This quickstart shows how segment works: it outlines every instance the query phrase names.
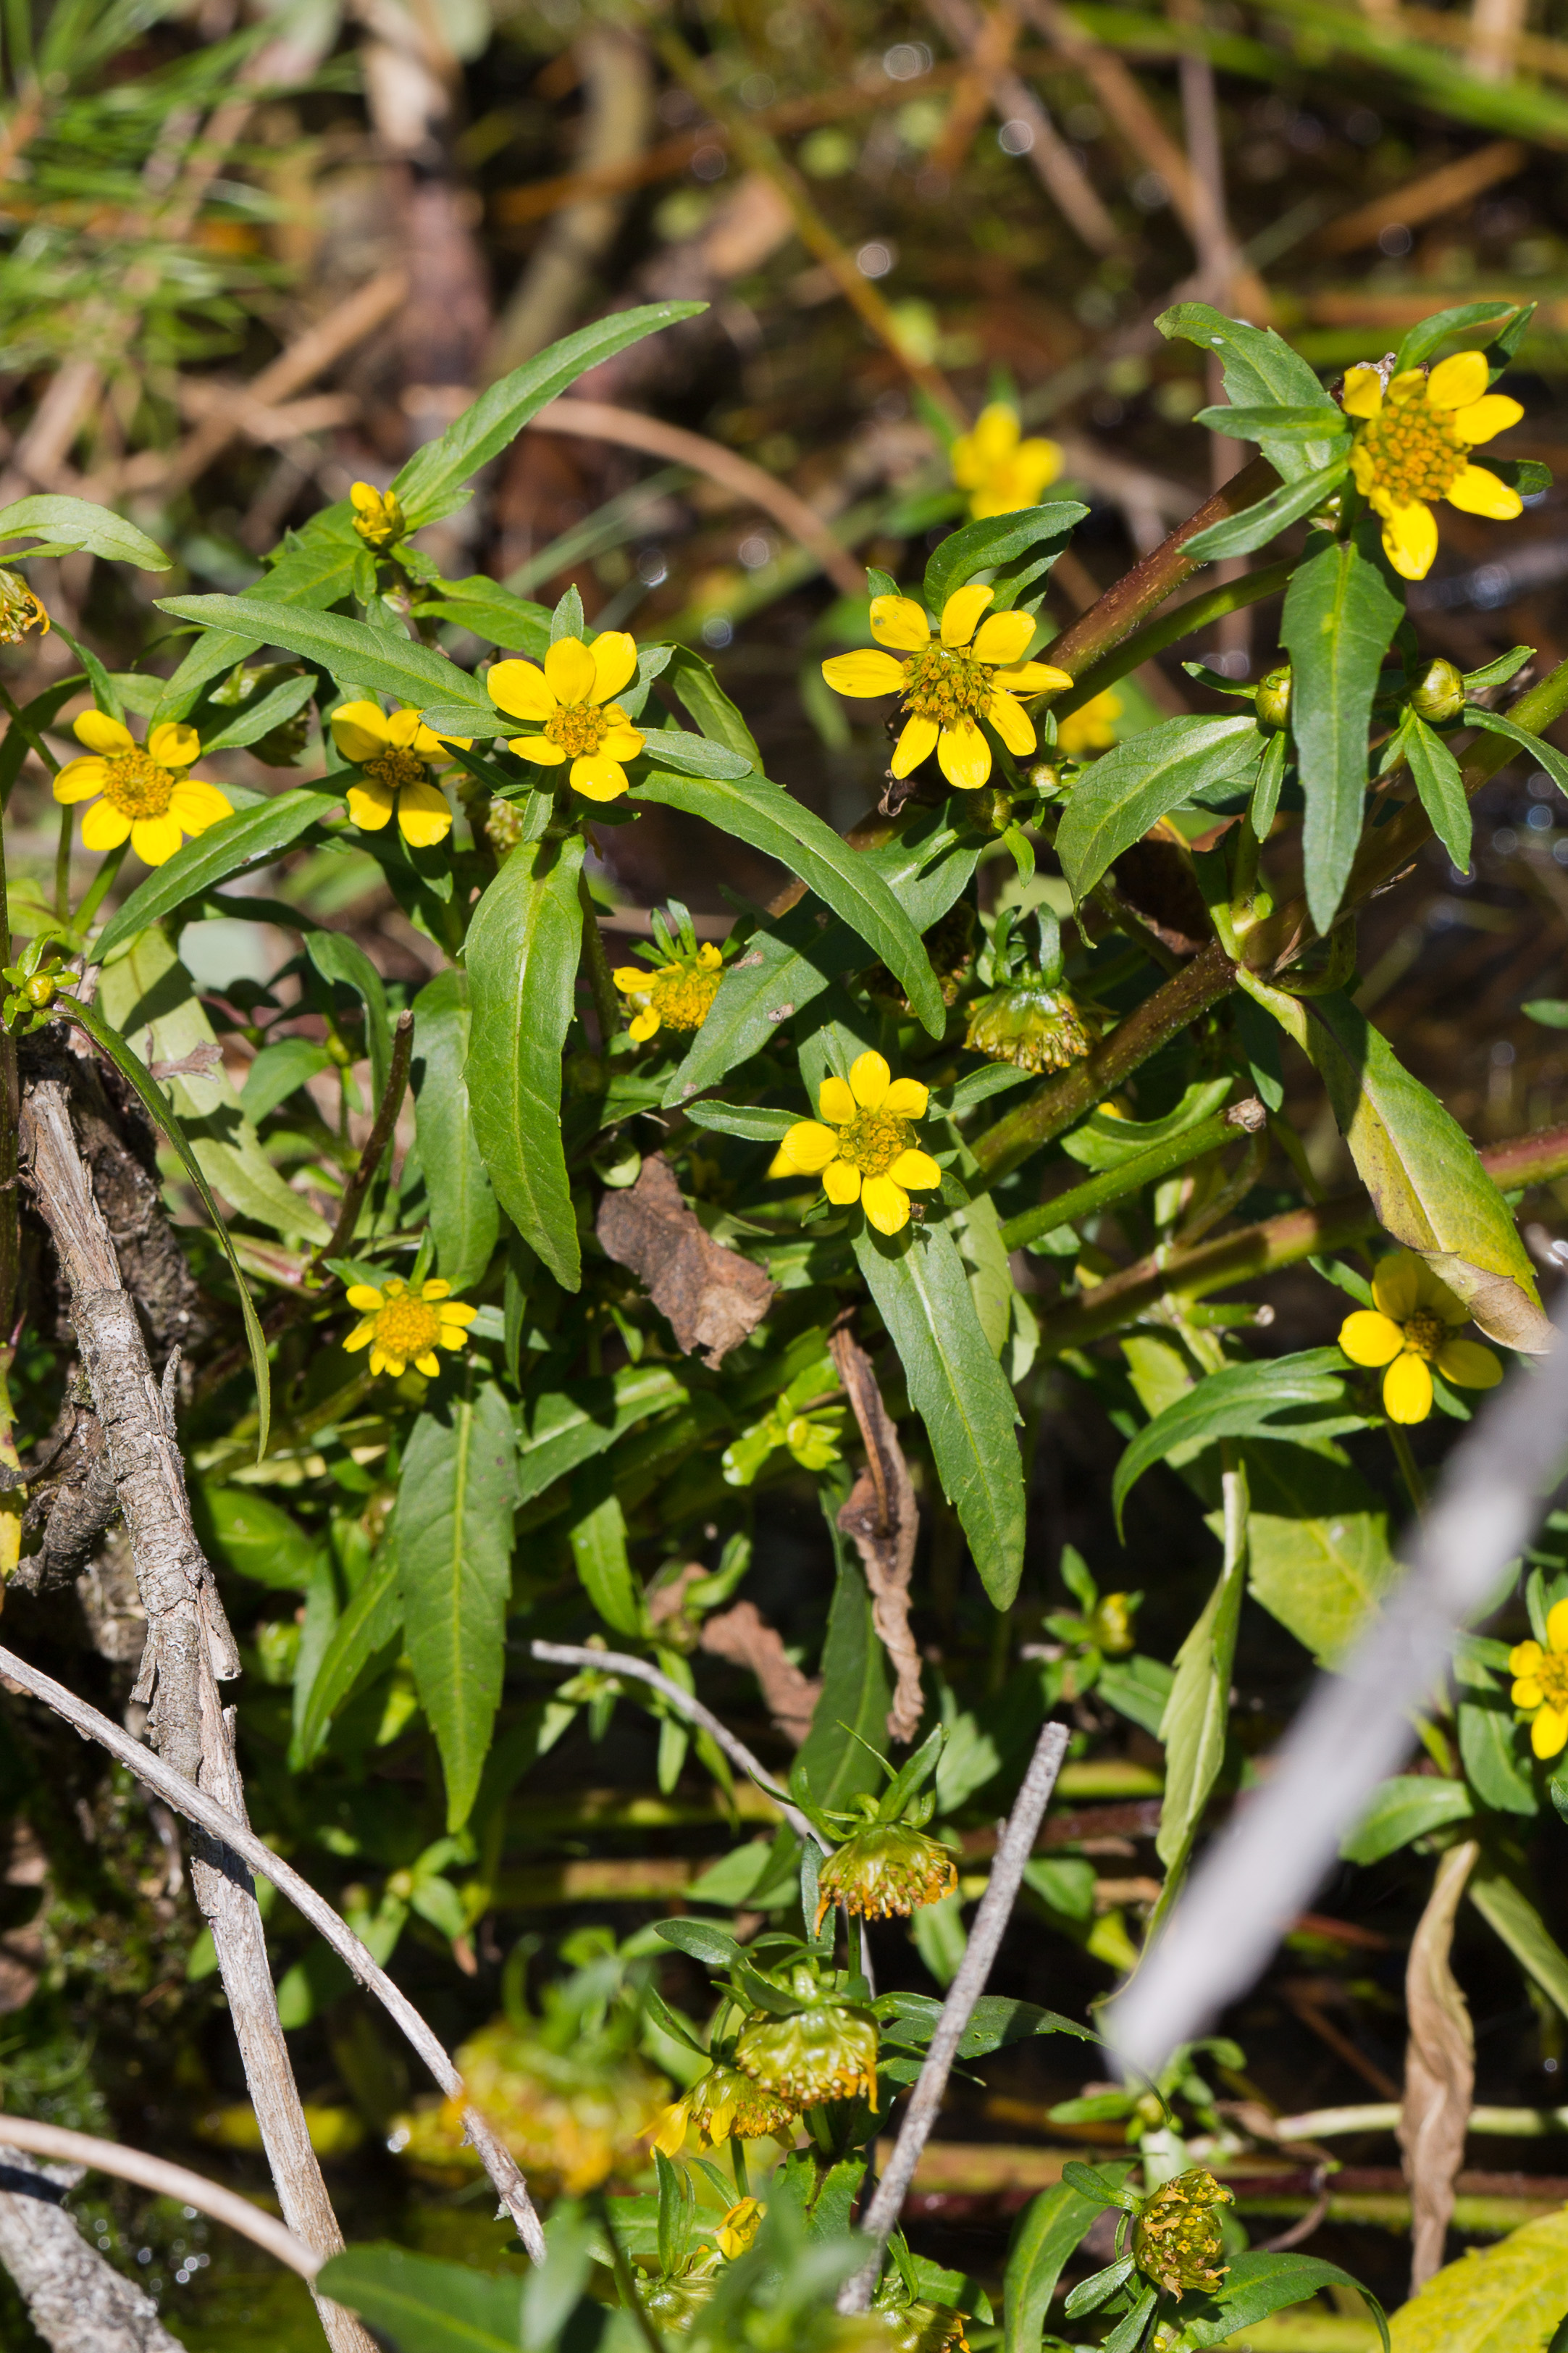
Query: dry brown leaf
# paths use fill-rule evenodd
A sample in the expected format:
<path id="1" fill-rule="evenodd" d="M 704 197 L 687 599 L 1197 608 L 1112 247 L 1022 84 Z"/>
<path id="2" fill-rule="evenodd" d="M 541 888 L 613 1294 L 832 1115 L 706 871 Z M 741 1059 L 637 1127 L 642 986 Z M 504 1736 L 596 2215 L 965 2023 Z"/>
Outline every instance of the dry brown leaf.
<path id="1" fill-rule="evenodd" d="M 1439 1862 L 1434 1886 L 1413 1941 L 1406 1970 L 1406 2000 L 1409 2028 L 1402 2114 L 1398 2132 L 1412 2202 L 1413 2247 L 1410 2293 L 1414 2295 L 1443 2264 L 1447 2232 L 1454 2204 L 1454 2184 L 1462 2158 L 1474 2084 L 1474 2040 L 1468 2006 L 1449 1966 L 1456 1915 L 1468 1876 L 1479 1854 L 1479 1843 L 1469 1840 L 1447 1851 Z"/>
<path id="2" fill-rule="evenodd" d="M 921 1662 L 909 1625 L 909 1589 L 919 1525 L 914 1491 L 893 1423 L 888 1415 L 868 1358 L 846 1328 L 833 1333 L 828 1346 L 858 1421 L 868 1461 L 837 1516 L 837 1525 L 858 1546 L 872 1600 L 874 1625 L 894 1667 L 897 1680 L 887 1726 L 890 1738 L 904 1743 L 913 1738 L 923 1714 Z"/>
<path id="3" fill-rule="evenodd" d="M 646 1158 L 636 1182 L 630 1188 L 605 1191 L 595 1229 L 608 1257 L 633 1271 L 672 1327 L 678 1345 L 686 1353 L 699 1352 L 713 1368 L 748 1335 L 767 1312 L 776 1288 L 758 1266 L 712 1240 L 685 1201 L 668 1160 L 658 1155 Z"/>
<path id="4" fill-rule="evenodd" d="M 753 1672 L 775 1727 L 798 1748 L 808 1734 L 822 1685 L 807 1676 L 787 1655 L 781 1637 L 750 1601 L 743 1601 L 705 1620 L 699 1645 L 705 1651 Z"/>

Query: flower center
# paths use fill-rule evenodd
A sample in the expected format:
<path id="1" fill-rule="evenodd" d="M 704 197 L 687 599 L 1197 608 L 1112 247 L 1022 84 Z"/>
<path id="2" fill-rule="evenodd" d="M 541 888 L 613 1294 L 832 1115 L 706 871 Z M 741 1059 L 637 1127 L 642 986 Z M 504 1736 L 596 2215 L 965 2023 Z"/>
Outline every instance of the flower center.
<path id="1" fill-rule="evenodd" d="M 1530 1679 L 1539 1683 L 1544 1694 L 1546 1704 L 1560 1712 L 1568 1713 L 1568 1653 L 1549 1651 L 1544 1652 L 1538 1667 L 1532 1671 Z"/>
<path id="2" fill-rule="evenodd" d="M 905 706 L 911 714 L 934 721 L 941 726 L 952 726 L 966 718 L 978 720 L 988 709 L 994 685 L 984 666 L 973 655 L 932 644 L 908 659 L 903 665 L 906 682 L 904 692 Z"/>
<path id="3" fill-rule="evenodd" d="M 864 1110 L 838 1131 L 838 1155 L 858 1169 L 867 1177 L 884 1176 L 913 1139 L 910 1123 L 897 1115 Z"/>
<path id="4" fill-rule="evenodd" d="M 137 749 L 111 755 L 106 762 L 108 775 L 103 796 L 124 815 L 133 819 L 160 817 L 166 813 L 176 780 L 173 773 L 152 759 L 144 750 Z"/>
<path id="5" fill-rule="evenodd" d="M 390 747 L 364 764 L 366 774 L 376 778 L 393 791 L 426 781 L 426 765 L 406 748 Z"/>
<path id="6" fill-rule="evenodd" d="M 1420 1310 L 1408 1318 L 1404 1326 L 1404 1350 L 1429 1363 L 1436 1357 L 1447 1336 L 1447 1329 L 1440 1318 L 1428 1311 Z"/>
<path id="7" fill-rule="evenodd" d="M 571 757 L 589 756 L 598 751 L 610 724 L 605 709 L 584 702 L 557 709 L 545 723 L 543 733 L 547 740 L 557 744 Z"/>
<path id="8" fill-rule="evenodd" d="M 1461 443 L 1450 417 L 1429 404 L 1423 386 L 1390 396 L 1378 415 L 1365 425 L 1362 440 L 1373 461 L 1374 484 L 1399 505 L 1437 499 L 1447 491 L 1468 464 L 1467 446 Z"/>
<path id="9" fill-rule="evenodd" d="M 378 1346 L 389 1356 L 411 1360 L 437 1346 L 440 1332 L 440 1320 L 436 1308 L 414 1300 L 405 1299 L 388 1304 L 378 1314 L 375 1335 Z"/>
<path id="10" fill-rule="evenodd" d="M 695 1030 L 703 1025 L 719 988 L 721 975 L 719 971 L 696 969 L 681 964 L 672 964 L 653 974 L 648 996 L 664 1026 L 675 1031 Z"/>

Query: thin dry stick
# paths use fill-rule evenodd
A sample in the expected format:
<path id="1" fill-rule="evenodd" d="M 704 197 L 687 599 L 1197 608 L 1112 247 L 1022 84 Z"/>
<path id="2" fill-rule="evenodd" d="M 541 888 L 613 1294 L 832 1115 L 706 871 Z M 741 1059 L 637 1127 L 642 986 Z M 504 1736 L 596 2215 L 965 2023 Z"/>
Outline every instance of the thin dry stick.
<path id="1" fill-rule="evenodd" d="M 322 2261 L 301 2239 L 248 2200 L 186 2168 L 153 2155 L 86 2134 L 5 2114 L 0 2120 L 0 2144 L 121 2178 L 198 2211 L 249 2239 L 309 2281 L 313 2279 Z"/>
<path id="2" fill-rule="evenodd" d="M 1042 1730 L 1014 1808 L 999 1841 L 987 1888 L 977 1910 L 963 1958 L 945 2000 L 883 2176 L 859 2225 L 875 2245 L 876 2255 L 840 2292 L 837 2309 L 847 2315 L 868 2310 L 883 2250 L 896 2225 L 939 2109 L 959 2047 L 994 1962 L 1068 1746 L 1068 1726 L 1048 1722 Z"/>
<path id="3" fill-rule="evenodd" d="M 461 2077 L 439 2040 L 346 1923 L 303 1877 L 263 1843 L 248 1827 L 95 1709 L 12 1651 L 0 1647 L 0 1672 L 53 1709 L 83 1736 L 100 1743 L 174 1809 L 225 1844 L 272 1883 L 339 1955 L 365 1989 L 377 1997 L 447 2098 L 463 2102 L 466 2091 Z M 543 2262 L 546 2243 L 521 2173 L 488 2121 L 474 2106 L 463 2105 L 465 2128 L 532 2260 Z"/>
<path id="4" fill-rule="evenodd" d="M 1456 1635 L 1496 1594 L 1500 1576 L 1528 1543 L 1568 1454 L 1568 1355 L 1558 1319 L 1558 1345 L 1543 1360 L 1511 1376 L 1451 1454 L 1436 1503 L 1417 1534 L 1412 1566 L 1367 1634 L 1332 1676 L 1324 1675 L 1277 1755 L 1276 1768 L 1208 1854 L 1174 1911 L 1167 1929 L 1110 2012 L 1117 2048 L 1132 2069 L 1156 2073 L 1176 2045 L 1190 2041 L 1254 1979 L 1337 1855 L 1339 1841 L 1383 1778 L 1397 1770 L 1414 1742 L 1409 1719 L 1446 1672 Z"/>
<path id="5" fill-rule="evenodd" d="M 535 1640 L 529 1646 L 531 1655 L 544 1663 L 569 1665 L 631 1677 L 656 1689 L 685 1715 L 707 1732 L 725 1754 L 778 1806 L 785 1820 L 801 1838 L 809 1838 L 826 1853 L 830 1846 L 790 1801 L 788 1797 L 749 1748 L 703 1704 L 661 1672 L 635 1656 L 584 1647 L 562 1645 Z"/>
<path id="6" fill-rule="evenodd" d="M 531 429 L 582 436 L 634 448 L 691 467 L 770 515 L 788 535 L 813 555 L 842 594 L 864 594 L 864 574 L 820 516 L 792 490 L 762 469 L 707 438 L 634 411 L 595 401 L 563 397 L 550 404 L 531 420 Z"/>

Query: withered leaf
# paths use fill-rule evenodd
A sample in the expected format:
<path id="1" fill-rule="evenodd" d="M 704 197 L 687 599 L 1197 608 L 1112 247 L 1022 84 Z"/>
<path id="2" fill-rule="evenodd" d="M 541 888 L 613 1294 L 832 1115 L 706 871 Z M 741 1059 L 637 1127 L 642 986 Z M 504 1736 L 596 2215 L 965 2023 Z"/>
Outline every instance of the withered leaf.
<path id="1" fill-rule="evenodd" d="M 915 1493 L 893 1423 L 886 1410 L 869 1359 L 847 1328 L 831 1335 L 829 1351 L 854 1411 L 868 1459 L 837 1517 L 837 1527 L 856 1543 L 873 1602 L 873 1623 L 895 1669 L 897 1683 L 887 1725 L 890 1738 L 903 1743 L 913 1739 L 923 1712 L 921 1663 L 909 1622 L 909 1592 L 919 1525 Z"/>
<path id="2" fill-rule="evenodd" d="M 595 1223 L 598 1240 L 608 1256 L 635 1273 L 672 1327 L 678 1345 L 686 1353 L 698 1353 L 713 1368 L 751 1333 L 768 1310 L 776 1287 L 758 1266 L 712 1240 L 685 1201 L 668 1159 L 658 1154 L 647 1158 L 633 1187 L 605 1192 Z"/>

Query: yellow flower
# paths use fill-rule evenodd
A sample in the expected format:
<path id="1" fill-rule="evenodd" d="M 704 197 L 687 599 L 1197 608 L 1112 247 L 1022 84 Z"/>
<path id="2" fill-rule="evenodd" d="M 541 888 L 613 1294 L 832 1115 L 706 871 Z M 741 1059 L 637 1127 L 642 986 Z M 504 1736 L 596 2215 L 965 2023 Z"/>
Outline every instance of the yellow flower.
<path id="1" fill-rule="evenodd" d="M 971 492 L 970 512 L 977 519 L 1010 512 L 1037 504 L 1042 490 L 1058 477 L 1063 457 L 1058 446 L 1046 438 L 1020 438 L 1020 421 L 1016 410 L 1009 404 L 995 401 L 984 408 L 971 433 L 956 438 L 950 452 L 954 485 Z"/>
<path id="2" fill-rule="evenodd" d="M 540 725 L 542 733 L 510 739 L 509 749 L 537 765 L 558 765 L 571 759 L 571 787 L 589 799 L 606 802 L 626 793 L 629 784 L 622 763 L 642 753 L 645 739 L 613 698 L 637 672 L 637 644 L 628 633 L 611 631 L 598 637 L 591 648 L 578 638 L 562 638 L 549 648 L 542 668 L 517 659 L 493 664 L 485 681 L 493 702 L 508 715 Z"/>
<path id="3" fill-rule="evenodd" d="M 760 2201 L 753 2197 L 744 2197 L 729 2209 L 717 2227 L 715 2236 L 718 2248 L 726 2258 L 733 2259 L 746 2251 L 757 2236 L 764 2211 Z"/>
<path id="4" fill-rule="evenodd" d="M 720 986 L 722 960 L 719 948 L 705 942 L 691 954 L 679 948 L 672 961 L 654 969 L 634 964 L 615 969 L 614 985 L 630 998 L 637 1010 L 628 1030 L 633 1039 L 640 1043 L 652 1037 L 663 1026 L 673 1031 L 692 1031 L 703 1026 Z"/>
<path id="5" fill-rule="evenodd" d="M 441 1280 L 426 1280 L 416 1293 L 400 1279 L 393 1279 L 383 1288 L 362 1283 L 351 1286 L 345 1294 L 349 1304 L 361 1312 L 363 1320 L 342 1344 L 348 1353 L 369 1346 L 371 1372 L 400 1377 L 411 1359 L 419 1372 L 432 1377 L 439 1371 L 437 1345 L 458 1351 L 465 1345 L 466 1327 L 478 1313 L 476 1307 L 449 1299 L 450 1284 Z"/>
<path id="6" fill-rule="evenodd" d="M 353 528 L 370 548 L 384 550 L 404 534 L 407 524 L 399 501 L 393 490 L 383 493 L 367 482 L 358 481 L 351 485 L 350 499 L 355 512 Z"/>
<path id="7" fill-rule="evenodd" d="M 331 714 L 330 724 L 339 753 L 363 768 L 363 778 L 348 787 L 346 798 L 353 821 L 363 830 L 380 830 L 387 826 L 395 808 L 399 831 L 413 847 L 426 848 L 440 842 L 451 829 L 453 818 L 446 797 L 430 775 L 445 739 L 468 748 L 472 739 L 437 737 L 422 724 L 418 712 L 402 708 L 388 716 L 369 700 L 342 705 Z"/>
<path id="8" fill-rule="evenodd" d="M 1427 375 L 1418 367 L 1394 376 L 1385 394 L 1378 369 L 1364 364 L 1347 371 L 1342 399 L 1344 413 L 1360 423 L 1351 463 L 1355 484 L 1383 520 L 1383 546 L 1393 568 L 1406 579 L 1422 580 L 1430 569 L 1438 543 L 1436 520 L 1427 502 L 1442 497 L 1462 511 L 1497 520 L 1511 519 L 1522 512 L 1520 495 L 1493 473 L 1469 463 L 1469 451 L 1517 423 L 1525 413 L 1518 401 L 1488 392 L 1489 372 L 1484 353 L 1472 349 L 1442 361 Z"/>
<path id="9" fill-rule="evenodd" d="M 95 800 L 83 818 L 81 839 L 89 850 L 108 851 L 130 839 L 136 853 L 149 866 L 162 865 L 180 849 L 184 836 L 196 836 L 233 811 L 229 799 L 212 784 L 179 774 L 201 754 L 196 732 L 184 724 L 166 723 L 152 728 L 145 748 L 139 747 L 123 723 L 95 708 L 77 717 L 73 731 L 90 752 L 64 765 L 53 782 L 54 798 L 62 805 Z"/>
<path id="10" fill-rule="evenodd" d="M 1009 610 L 980 619 L 994 589 L 972 584 L 946 598 L 936 642 L 925 610 L 910 598 L 886 594 L 870 600 L 870 628 L 880 645 L 899 649 L 906 659 L 870 649 L 833 657 L 822 664 L 825 681 L 838 692 L 864 699 L 899 693 L 908 716 L 891 761 L 893 776 L 907 776 L 935 750 L 943 776 L 956 787 L 973 790 L 987 783 L 993 754 L 978 722 L 987 720 L 1010 752 L 1023 757 L 1037 748 L 1036 728 L 1016 697 L 1065 688 L 1072 682 L 1068 673 L 1046 664 L 1022 660 L 1037 625 L 1029 614 Z"/>
<path id="11" fill-rule="evenodd" d="M 1107 690 L 1058 722 L 1058 752 L 1064 757 L 1080 759 L 1088 754 L 1103 752 L 1116 741 L 1114 723 L 1122 715 L 1123 703 L 1112 691 Z"/>
<path id="12" fill-rule="evenodd" d="M 23 577 L 0 566 L 0 645 L 18 644 L 28 631 L 36 628 L 47 635 L 51 626 L 47 611 Z"/>
<path id="13" fill-rule="evenodd" d="M 683 2147 L 689 2128 L 694 2125 L 703 2147 L 717 2146 L 732 2136 L 739 2139 L 794 2135 L 795 2105 L 756 2084 L 747 2076 L 722 2062 L 716 2062 L 683 2097 L 663 2109 L 649 2145 L 673 2159 Z"/>
<path id="14" fill-rule="evenodd" d="M 818 1092 L 821 1121 L 798 1122 L 788 1130 L 767 1173 L 770 1177 L 821 1174 L 825 1194 L 837 1207 L 860 1200 L 870 1225 L 888 1236 L 899 1232 L 910 1220 L 909 1190 L 932 1189 L 941 1184 L 941 1169 L 931 1156 L 915 1146 L 910 1122 L 925 1116 L 930 1090 L 908 1077 L 893 1080 L 887 1060 L 870 1050 L 855 1059 L 847 1082 L 837 1075 L 826 1078 Z"/>
<path id="15" fill-rule="evenodd" d="M 1468 1320 L 1466 1307 L 1415 1252 L 1397 1251 L 1380 1261 L 1372 1279 L 1375 1309 L 1356 1311 L 1343 1322 L 1338 1343 L 1353 1363 L 1367 1367 L 1386 1367 L 1382 1390 L 1384 1409 L 1393 1422 L 1410 1425 L 1424 1421 L 1433 1410 L 1432 1364 L 1447 1382 L 1479 1390 L 1495 1386 L 1501 1378 L 1502 1366 L 1492 1351 L 1478 1343 L 1452 1337 L 1452 1329 Z"/>
<path id="16" fill-rule="evenodd" d="M 1510 1667 L 1515 1678 L 1510 1695 L 1514 1707 L 1531 1716 L 1531 1745 L 1534 1755 L 1545 1760 L 1559 1755 L 1568 1744 L 1568 1599 L 1555 1602 L 1547 1616 L 1547 1648 L 1531 1640 L 1516 1646 L 1510 1654 Z"/>

